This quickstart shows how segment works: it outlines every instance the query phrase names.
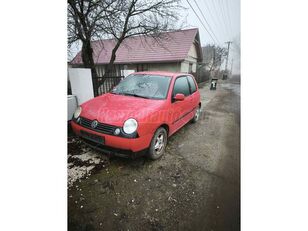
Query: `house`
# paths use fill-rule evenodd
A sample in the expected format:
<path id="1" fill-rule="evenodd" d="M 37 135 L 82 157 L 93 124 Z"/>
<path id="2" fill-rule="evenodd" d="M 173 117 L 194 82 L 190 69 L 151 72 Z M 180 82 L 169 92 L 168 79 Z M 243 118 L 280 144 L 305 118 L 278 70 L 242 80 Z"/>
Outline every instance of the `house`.
<path id="1" fill-rule="evenodd" d="M 157 71 L 155 70 L 188 73 L 197 73 L 197 64 L 202 61 L 202 51 L 200 43 L 199 33 L 197 28 L 192 29 L 189 29 L 164 33 L 164 38 L 159 42 L 155 39 L 149 36 L 136 36 L 125 39 L 120 46 L 116 54 L 116 59 L 114 63 L 118 75 L 124 75 L 125 71 Z M 93 41 L 92 44 L 94 60 L 98 76 L 103 76 L 106 66 L 110 60 L 112 50 L 116 43 L 114 39 L 107 39 L 105 40 Z M 79 52 L 70 64 L 74 67 L 79 67 L 82 65 L 81 52 Z"/>

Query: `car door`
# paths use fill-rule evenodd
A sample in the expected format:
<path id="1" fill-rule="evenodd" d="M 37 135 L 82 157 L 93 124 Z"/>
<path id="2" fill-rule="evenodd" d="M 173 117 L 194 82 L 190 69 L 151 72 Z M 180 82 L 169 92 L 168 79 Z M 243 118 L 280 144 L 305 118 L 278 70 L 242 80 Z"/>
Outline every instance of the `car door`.
<path id="1" fill-rule="evenodd" d="M 190 97 L 190 91 L 188 82 L 186 76 L 179 76 L 181 77 L 177 77 L 174 83 L 171 100 L 172 124 L 172 130 L 175 131 L 177 130 L 185 124 L 186 124 L 186 117 L 188 112 L 189 114 L 190 106 L 190 100 L 189 95 Z M 179 93 L 184 94 L 186 98 L 182 101 L 175 101 L 173 100 L 174 96 Z"/>
<path id="2" fill-rule="evenodd" d="M 190 91 L 190 99 L 189 99 L 191 103 L 190 106 L 191 106 L 191 110 L 193 110 L 198 107 L 200 99 L 200 96 L 198 91 L 197 90 L 197 86 L 195 81 L 192 76 L 188 75 L 190 76 L 187 76 L 187 79 L 189 83 Z"/>

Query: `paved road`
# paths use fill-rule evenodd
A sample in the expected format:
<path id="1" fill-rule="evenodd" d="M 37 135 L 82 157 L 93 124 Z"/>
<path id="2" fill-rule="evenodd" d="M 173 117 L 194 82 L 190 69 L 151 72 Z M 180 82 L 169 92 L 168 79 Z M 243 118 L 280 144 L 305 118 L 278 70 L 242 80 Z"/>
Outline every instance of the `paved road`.
<path id="1" fill-rule="evenodd" d="M 240 82 L 238 77 L 219 83 L 217 91 L 210 91 L 208 84 L 201 88 L 203 114 L 199 123 L 187 125 L 170 138 L 165 156 L 161 159 L 153 162 L 144 158 L 136 160 L 129 160 L 117 158 L 110 159 L 104 168 L 91 175 L 76 182 L 68 191 L 68 222 L 69 230 L 240 230 L 240 224 Z M 90 154 L 98 154 L 93 151 L 86 151 Z"/>

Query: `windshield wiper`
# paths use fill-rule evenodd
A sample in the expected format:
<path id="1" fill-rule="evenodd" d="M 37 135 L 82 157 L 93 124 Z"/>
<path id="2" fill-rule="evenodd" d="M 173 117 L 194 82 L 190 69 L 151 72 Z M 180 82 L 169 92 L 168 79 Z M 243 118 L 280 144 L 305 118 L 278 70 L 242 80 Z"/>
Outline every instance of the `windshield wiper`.
<path id="1" fill-rule="evenodd" d="M 137 94 L 131 93 L 121 93 L 124 95 L 128 96 L 132 96 L 142 98 L 149 99 L 149 97 L 143 96 Z"/>
<path id="2" fill-rule="evenodd" d="M 111 91 L 110 93 L 113 94 L 119 95 L 119 93 Z"/>

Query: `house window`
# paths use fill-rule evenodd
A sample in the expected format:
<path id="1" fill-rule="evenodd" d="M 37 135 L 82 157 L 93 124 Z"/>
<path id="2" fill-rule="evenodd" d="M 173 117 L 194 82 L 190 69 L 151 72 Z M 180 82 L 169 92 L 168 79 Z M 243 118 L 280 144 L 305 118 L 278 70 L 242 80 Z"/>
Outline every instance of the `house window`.
<path id="1" fill-rule="evenodd" d="M 188 73 L 192 73 L 192 71 L 193 63 L 189 63 L 189 69 Z"/>

